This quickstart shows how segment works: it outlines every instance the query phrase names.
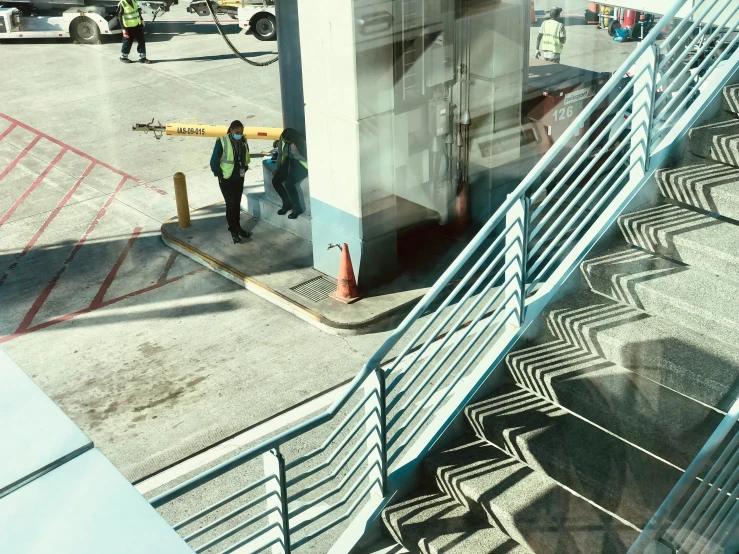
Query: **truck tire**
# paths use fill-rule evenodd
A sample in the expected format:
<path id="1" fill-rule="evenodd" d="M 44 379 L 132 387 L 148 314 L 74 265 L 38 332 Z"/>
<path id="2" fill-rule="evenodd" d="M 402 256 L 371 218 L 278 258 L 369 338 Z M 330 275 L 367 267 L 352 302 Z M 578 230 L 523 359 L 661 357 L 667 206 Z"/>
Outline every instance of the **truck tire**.
<path id="1" fill-rule="evenodd" d="M 254 34 L 258 40 L 265 41 L 269 41 L 276 40 L 276 21 L 274 16 L 270 14 L 266 14 L 258 17 L 251 25 Z"/>
<path id="2" fill-rule="evenodd" d="M 98 25 L 90 18 L 82 16 L 73 20 L 70 26 L 70 35 L 74 42 L 78 44 L 101 44 L 101 34 Z"/>

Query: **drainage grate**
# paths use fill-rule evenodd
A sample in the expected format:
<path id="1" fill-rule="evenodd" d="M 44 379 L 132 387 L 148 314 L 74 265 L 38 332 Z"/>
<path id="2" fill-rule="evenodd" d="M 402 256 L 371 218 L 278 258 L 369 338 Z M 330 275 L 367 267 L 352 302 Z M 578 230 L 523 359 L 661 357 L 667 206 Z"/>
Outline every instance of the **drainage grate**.
<path id="1" fill-rule="evenodd" d="M 336 288 L 336 283 L 323 276 L 319 276 L 291 287 L 291 290 L 314 302 L 318 302 L 327 298 L 331 292 L 334 292 Z"/>

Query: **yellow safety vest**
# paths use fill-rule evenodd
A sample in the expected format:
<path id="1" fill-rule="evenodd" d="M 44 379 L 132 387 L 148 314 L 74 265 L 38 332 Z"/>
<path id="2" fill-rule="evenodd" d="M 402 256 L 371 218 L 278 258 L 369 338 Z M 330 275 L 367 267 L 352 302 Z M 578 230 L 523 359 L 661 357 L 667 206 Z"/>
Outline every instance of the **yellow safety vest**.
<path id="1" fill-rule="evenodd" d="M 289 155 L 289 149 L 284 141 L 281 140 L 280 143 L 278 158 L 278 166 L 281 166 L 287 159 Z M 298 161 L 308 170 L 308 165 L 307 161 L 299 160 Z"/>
<path id="2" fill-rule="evenodd" d="M 122 19 L 124 27 L 128 28 L 137 26 L 142 24 L 141 17 L 139 11 L 139 7 L 136 0 L 132 0 L 130 5 L 127 0 L 122 0 L 119 4 L 123 12 Z"/>
<path id="3" fill-rule="evenodd" d="M 556 54 L 561 54 L 563 49 L 563 45 L 561 41 L 561 37 L 564 27 L 563 23 L 550 19 L 544 22 L 541 27 L 540 32 L 543 36 L 540 46 L 541 50 L 555 53 Z"/>
<path id="4" fill-rule="evenodd" d="M 220 159 L 220 166 L 224 179 L 230 178 L 233 172 L 235 161 L 233 146 L 229 136 L 225 136 L 220 138 L 223 152 Z M 250 154 L 248 145 L 245 141 L 245 158 L 244 165 L 247 166 L 250 162 Z"/>

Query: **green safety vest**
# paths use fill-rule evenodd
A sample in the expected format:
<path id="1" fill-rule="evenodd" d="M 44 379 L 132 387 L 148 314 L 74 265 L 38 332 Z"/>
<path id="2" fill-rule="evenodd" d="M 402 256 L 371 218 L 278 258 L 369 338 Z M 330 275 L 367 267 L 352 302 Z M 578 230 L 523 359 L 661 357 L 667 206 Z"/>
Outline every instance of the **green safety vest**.
<path id="1" fill-rule="evenodd" d="M 235 161 L 233 146 L 229 136 L 227 135 L 219 139 L 221 143 L 223 152 L 220 159 L 220 166 L 224 179 L 230 178 L 233 172 Z M 244 166 L 250 165 L 250 154 L 248 145 L 245 141 L 245 149 L 246 153 L 245 157 Z"/>
<path id="2" fill-rule="evenodd" d="M 138 4 L 136 0 L 132 0 L 130 5 L 127 0 L 122 0 L 119 4 L 123 12 L 122 19 L 124 27 L 128 28 L 137 26 L 142 24 L 141 16 L 140 16 Z"/>
<path id="3" fill-rule="evenodd" d="M 563 23 L 550 19 L 544 22 L 541 27 L 540 32 L 543 36 L 540 46 L 541 50 L 555 53 L 556 54 L 562 54 L 563 46 L 561 39 L 561 37 L 564 27 Z"/>
<path id="4" fill-rule="evenodd" d="M 284 141 L 280 140 L 279 152 L 278 157 L 278 166 L 281 166 L 287 159 L 289 155 L 289 149 Z M 308 169 L 308 165 L 307 161 L 297 160 L 307 169 Z"/>

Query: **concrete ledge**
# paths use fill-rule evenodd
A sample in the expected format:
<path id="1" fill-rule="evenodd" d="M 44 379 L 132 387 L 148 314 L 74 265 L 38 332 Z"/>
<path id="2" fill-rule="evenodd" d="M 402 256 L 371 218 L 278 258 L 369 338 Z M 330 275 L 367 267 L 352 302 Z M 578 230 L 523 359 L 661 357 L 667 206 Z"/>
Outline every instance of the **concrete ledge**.
<path id="1" fill-rule="evenodd" d="M 246 213 L 242 214 L 242 226 L 254 235 L 240 244 L 233 244 L 226 228 L 223 203 L 219 203 L 191 212 L 191 226 L 185 229 L 179 228 L 176 217 L 168 220 L 161 227 L 162 240 L 167 246 L 327 333 L 335 335 L 365 334 L 387 328 L 400 319 L 426 292 L 433 281 L 420 283 L 416 275 L 407 275 L 373 291 L 356 303 L 346 305 L 329 298 L 314 302 L 291 289 L 296 285 L 317 277 L 332 280 L 312 267 L 312 247 L 308 241 Z"/>
<path id="2" fill-rule="evenodd" d="M 92 442 L 72 421 L 4 352 L 0 351 L 0 420 L 6 423 L 0 430 L 0 477 L 0 499 L 93 448 Z"/>
<path id="3" fill-rule="evenodd" d="M 97 449 L 91 449 L 12 493 L 0 499 L 0 552 L 12 554 L 192 554 L 193 550 L 187 544 Z"/>

